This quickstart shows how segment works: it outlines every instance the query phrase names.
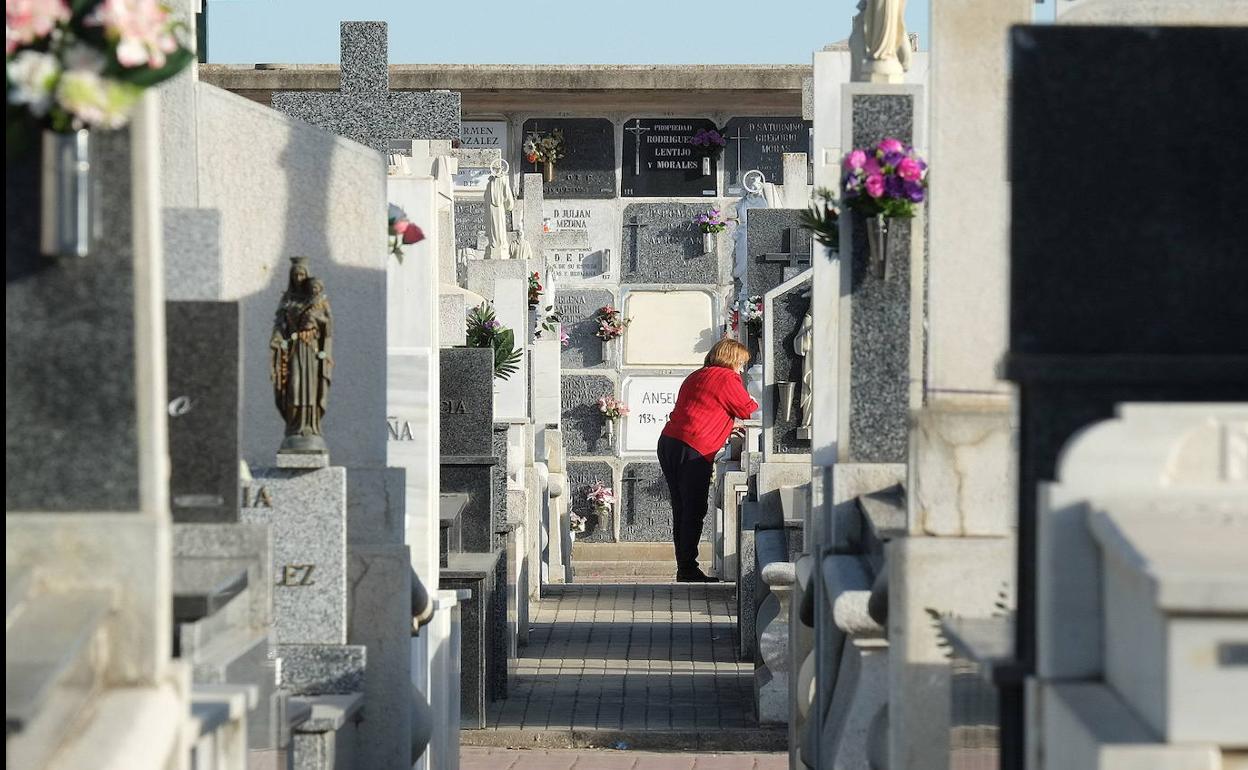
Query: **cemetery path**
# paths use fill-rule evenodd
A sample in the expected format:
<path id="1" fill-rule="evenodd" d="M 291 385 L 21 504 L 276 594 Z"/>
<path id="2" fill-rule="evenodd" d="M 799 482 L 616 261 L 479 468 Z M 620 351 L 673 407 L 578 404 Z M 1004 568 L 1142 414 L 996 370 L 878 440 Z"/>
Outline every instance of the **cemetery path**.
<path id="1" fill-rule="evenodd" d="M 779 751 L 787 745 L 784 729 L 758 727 L 753 714 L 753 663 L 738 661 L 734 653 L 735 601 L 732 584 L 578 584 L 546 586 L 542 600 L 532 607 L 529 640 L 515 661 L 509 697 L 490 706 L 487 730 L 463 731 L 463 744 L 515 748 L 626 748 L 631 750 L 718 751 Z"/>
<path id="2" fill-rule="evenodd" d="M 553 751 L 475 748 L 466 748 L 461 755 L 461 770 L 788 770 L 788 755 L 783 753 L 761 754 L 732 753 L 728 754 L 684 754 L 590 750 L 559 750 Z"/>

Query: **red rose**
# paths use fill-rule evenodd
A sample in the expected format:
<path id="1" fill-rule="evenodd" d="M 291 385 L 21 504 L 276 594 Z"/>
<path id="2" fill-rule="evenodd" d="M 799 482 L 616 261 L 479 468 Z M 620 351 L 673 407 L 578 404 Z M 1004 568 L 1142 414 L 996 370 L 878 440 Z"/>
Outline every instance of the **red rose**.
<path id="1" fill-rule="evenodd" d="M 402 233 L 403 244 L 413 244 L 422 241 L 425 237 L 422 230 L 417 225 L 409 223 Z"/>

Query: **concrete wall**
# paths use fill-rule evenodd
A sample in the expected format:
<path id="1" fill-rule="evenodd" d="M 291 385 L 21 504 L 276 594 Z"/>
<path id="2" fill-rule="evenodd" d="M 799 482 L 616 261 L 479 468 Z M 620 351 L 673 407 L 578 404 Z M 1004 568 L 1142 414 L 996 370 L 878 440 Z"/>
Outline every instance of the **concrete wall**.
<path id="1" fill-rule="evenodd" d="M 365 147 L 327 133 L 213 86 L 198 82 L 194 88 L 193 146 L 197 159 L 195 201 L 179 195 L 180 205 L 195 205 L 220 212 L 219 299 L 240 301 L 243 315 L 243 360 L 242 455 L 251 465 L 270 466 L 283 435 L 283 424 L 275 407 L 269 376 L 269 339 L 275 308 L 287 281 L 290 256 L 308 256 L 312 273 L 323 279 L 335 315 L 334 344 L 335 370 L 324 431 L 334 465 L 369 467 L 385 466 L 386 378 L 384 368 L 386 341 L 386 169 L 383 157 Z"/>

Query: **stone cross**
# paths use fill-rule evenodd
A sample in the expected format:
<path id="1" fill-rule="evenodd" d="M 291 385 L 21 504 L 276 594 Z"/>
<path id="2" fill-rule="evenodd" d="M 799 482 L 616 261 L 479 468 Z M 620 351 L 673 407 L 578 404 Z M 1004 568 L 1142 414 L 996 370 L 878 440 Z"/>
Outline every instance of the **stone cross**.
<path id="1" fill-rule="evenodd" d="M 640 234 L 640 228 L 650 226 L 640 221 L 636 215 L 633 215 L 630 222 L 624 223 L 622 227 L 629 228 L 634 228 L 633 233 L 632 247 L 630 251 L 630 270 L 635 272 L 638 269 L 637 264 Z"/>
<path id="2" fill-rule="evenodd" d="M 274 109 L 387 154 L 391 140 L 438 139 L 459 139 L 461 103 L 459 93 L 444 91 L 420 92 L 390 92 L 387 46 L 388 35 L 386 22 L 341 22 L 341 87 L 338 93 L 307 91 L 277 92 L 272 95 L 271 104 Z"/>
<path id="3" fill-rule="evenodd" d="M 782 244 L 787 247 L 785 251 L 773 253 L 764 253 L 760 255 L 762 261 L 774 263 L 779 262 L 787 262 L 786 267 L 795 269 L 803 265 L 811 265 L 811 254 L 808 247 L 805 251 L 794 251 L 793 242 L 793 228 L 785 228 Z M 799 239 L 799 245 L 805 241 L 805 239 Z"/>
<path id="4" fill-rule="evenodd" d="M 634 134 L 635 140 L 634 175 L 641 176 L 641 167 L 640 160 L 642 147 L 641 146 L 641 137 L 643 132 L 651 131 L 651 128 L 640 126 L 640 119 L 635 119 L 633 127 L 623 129 L 626 131 Z"/>
<path id="5" fill-rule="evenodd" d="M 736 142 L 736 165 L 733 174 L 733 183 L 739 182 L 741 178 L 741 156 L 742 142 L 747 137 L 742 134 L 740 124 L 736 128 L 736 135 L 725 135 L 726 140 Z"/>

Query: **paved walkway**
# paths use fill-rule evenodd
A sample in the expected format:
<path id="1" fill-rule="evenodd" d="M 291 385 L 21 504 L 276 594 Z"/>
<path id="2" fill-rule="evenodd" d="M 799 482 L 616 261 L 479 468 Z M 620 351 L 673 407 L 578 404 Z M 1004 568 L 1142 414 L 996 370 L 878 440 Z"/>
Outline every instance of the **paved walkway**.
<path id="1" fill-rule="evenodd" d="M 729 584 L 668 584 L 580 584 L 546 587 L 546 596 L 533 608 L 529 641 L 515 661 L 509 698 L 491 705 L 487 730 L 463 731 L 463 744 L 515 748 L 627 747 L 630 756 L 644 750 L 697 750 L 701 751 L 776 750 L 784 745 L 784 731 L 758 728 L 753 715 L 753 664 L 738 661 L 733 651 L 733 586 Z"/>
<path id="2" fill-rule="evenodd" d="M 788 757 L 784 754 L 697 754 L 576 750 L 547 751 L 535 750 L 531 751 L 467 747 L 462 750 L 461 770 L 788 770 Z"/>

